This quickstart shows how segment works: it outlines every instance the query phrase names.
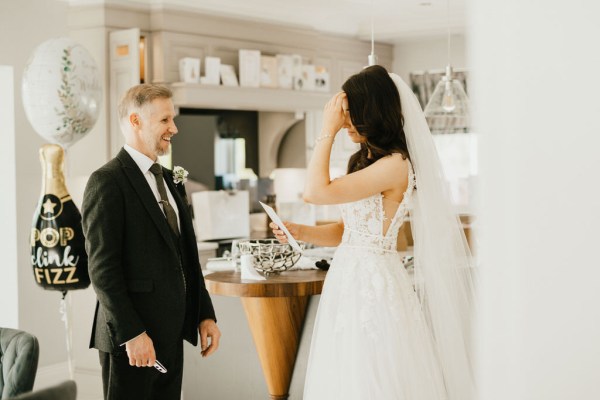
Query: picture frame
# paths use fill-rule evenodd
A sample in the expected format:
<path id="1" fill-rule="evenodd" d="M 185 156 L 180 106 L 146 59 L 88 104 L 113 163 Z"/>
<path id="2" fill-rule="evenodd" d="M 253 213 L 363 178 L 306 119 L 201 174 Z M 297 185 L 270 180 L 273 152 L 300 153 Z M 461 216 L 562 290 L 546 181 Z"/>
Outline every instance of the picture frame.
<path id="1" fill-rule="evenodd" d="M 261 52 L 259 50 L 239 49 L 239 84 L 243 87 L 252 87 L 256 88 L 260 87 Z"/>
<path id="2" fill-rule="evenodd" d="M 315 66 L 315 91 L 324 92 L 330 92 L 330 75 L 326 67 L 322 66 Z"/>
<path id="3" fill-rule="evenodd" d="M 186 57 L 179 60 L 179 69 L 180 81 L 186 83 L 199 83 L 200 79 L 200 59 L 198 58 Z"/>
<path id="4" fill-rule="evenodd" d="M 301 66 L 301 72 L 300 76 L 297 81 L 297 89 L 304 91 L 315 91 L 315 79 L 316 73 L 314 65 L 306 64 Z"/>
<path id="5" fill-rule="evenodd" d="M 278 87 L 278 77 L 277 58 L 274 56 L 268 56 L 262 55 L 261 58 L 260 83 L 260 87 L 274 88 Z"/>
<path id="6" fill-rule="evenodd" d="M 239 86 L 237 76 L 233 65 L 220 64 L 220 78 L 223 85 L 226 86 L 236 87 Z"/>
<path id="7" fill-rule="evenodd" d="M 292 61 L 293 86 L 293 89 L 297 90 L 301 90 L 303 83 L 301 80 L 302 76 L 302 56 L 296 54 L 291 55 Z"/>
<path id="8" fill-rule="evenodd" d="M 215 57 L 207 56 L 205 59 L 205 76 L 201 78 L 201 83 L 205 84 L 218 85 L 220 84 L 220 70 L 221 60 L 219 57 Z"/>
<path id="9" fill-rule="evenodd" d="M 278 87 L 284 89 L 293 89 L 294 85 L 294 60 L 292 55 L 282 54 L 278 54 L 276 57 L 277 62 L 278 78 Z"/>

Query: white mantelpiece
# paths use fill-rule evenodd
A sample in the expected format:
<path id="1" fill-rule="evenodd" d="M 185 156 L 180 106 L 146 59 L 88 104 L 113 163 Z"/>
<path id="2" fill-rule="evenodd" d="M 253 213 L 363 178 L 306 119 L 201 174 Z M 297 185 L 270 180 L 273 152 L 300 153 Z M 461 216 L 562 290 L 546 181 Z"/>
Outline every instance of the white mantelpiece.
<path id="1" fill-rule="evenodd" d="M 330 97 L 329 93 L 314 92 L 280 89 L 233 87 L 204 85 L 178 82 L 171 84 L 175 106 L 180 107 L 211 109 L 233 109 L 237 110 L 293 112 L 298 111 L 321 110 Z"/>

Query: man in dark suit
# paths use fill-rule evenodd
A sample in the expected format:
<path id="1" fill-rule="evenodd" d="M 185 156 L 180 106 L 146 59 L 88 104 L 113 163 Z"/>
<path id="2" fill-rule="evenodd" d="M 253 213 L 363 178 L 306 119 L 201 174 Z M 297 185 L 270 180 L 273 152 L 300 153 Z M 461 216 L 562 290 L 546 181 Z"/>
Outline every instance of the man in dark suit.
<path id="1" fill-rule="evenodd" d="M 98 299 L 95 312 L 90 347 L 99 350 L 105 400 L 180 399 L 183 364 L 183 339 L 197 346 L 199 332 L 202 356 L 208 356 L 218 348 L 220 336 L 213 307 L 201 273 L 194 230 L 182 182 L 174 178 L 171 171 L 157 164 L 158 156 L 166 154 L 172 138 L 177 132 L 171 91 L 166 87 L 150 84 L 143 84 L 131 88 L 120 102 L 118 111 L 121 128 L 127 143 L 116 157 L 92 174 L 85 190 L 82 212 L 90 277 Z M 157 359 L 168 370 L 165 374 L 153 367 Z"/>

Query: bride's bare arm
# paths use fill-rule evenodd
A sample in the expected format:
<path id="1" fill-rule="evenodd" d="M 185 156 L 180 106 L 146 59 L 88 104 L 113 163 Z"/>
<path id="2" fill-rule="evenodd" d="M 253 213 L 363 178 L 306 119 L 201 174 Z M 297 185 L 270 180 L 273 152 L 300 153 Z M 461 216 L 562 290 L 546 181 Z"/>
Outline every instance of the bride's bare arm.
<path id="1" fill-rule="evenodd" d="M 318 226 L 302 225 L 286 221 L 284 223 L 289 232 L 295 239 L 313 244 L 318 246 L 333 247 L 337 246 L 341 241 L 344 228 L 344 225 L 342 221 Z M 284 233 L 275 223 L 271 222 L 270 225 L 275 236 L 281 243 L 288 243 L 287 239 Z"/>

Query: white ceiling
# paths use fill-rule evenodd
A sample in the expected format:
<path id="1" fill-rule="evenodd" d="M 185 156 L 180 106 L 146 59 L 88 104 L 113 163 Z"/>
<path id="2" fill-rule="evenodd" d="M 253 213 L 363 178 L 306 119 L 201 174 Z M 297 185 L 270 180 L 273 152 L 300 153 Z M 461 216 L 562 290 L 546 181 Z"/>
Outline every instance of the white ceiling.
<path id="1" fill-rule="evenodd" d="M 146 7 L 161 7 L 165 6 L 251 20 L 287 24 L 314 29 L 318 31 L 346 35 L 370 40 L 371 16 L 374 21 L 375 41 L 394 43 L 421 38 L 433 37 L 445 35 L 448 26 L 452 33 L 464 33 L 466 0 L 68 0 L 72 4 L 104 3 L 131 4 Z M 449 2 L 449 11 L 447 14 L 447 1 Z"/>

